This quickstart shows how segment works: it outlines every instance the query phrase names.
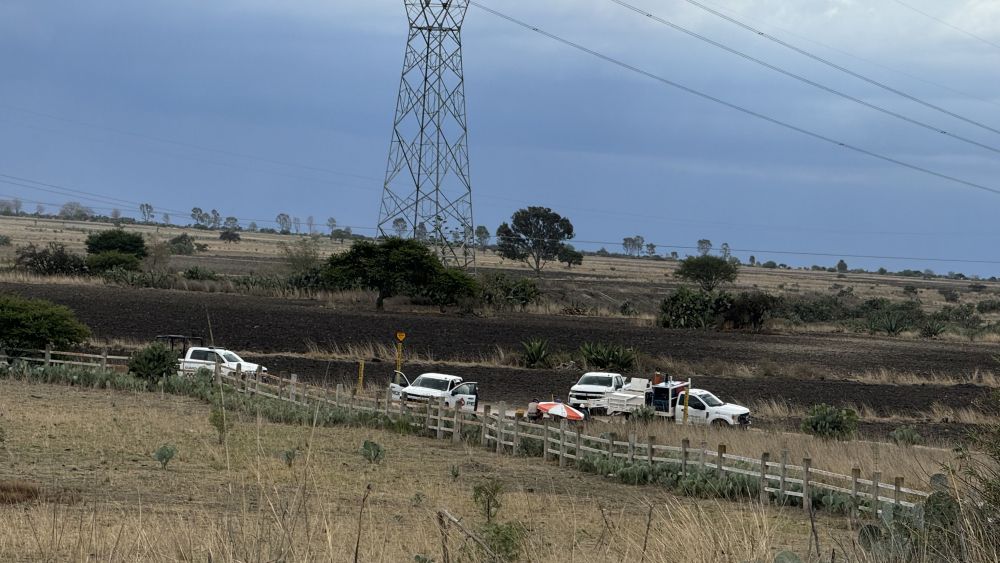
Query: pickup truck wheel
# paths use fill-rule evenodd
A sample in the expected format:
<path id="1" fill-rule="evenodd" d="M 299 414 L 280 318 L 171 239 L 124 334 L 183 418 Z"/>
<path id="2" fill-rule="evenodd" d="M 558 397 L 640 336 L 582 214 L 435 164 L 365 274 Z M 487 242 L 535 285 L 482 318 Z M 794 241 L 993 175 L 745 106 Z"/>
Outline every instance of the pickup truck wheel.
<path id="1" fill-rule="evenodd" d="M 717 428 L 722 428 L 727 427 L 730 425 L 725 420 L 721 419 L 715 419 L 711 424 L 712 427 Z"/>

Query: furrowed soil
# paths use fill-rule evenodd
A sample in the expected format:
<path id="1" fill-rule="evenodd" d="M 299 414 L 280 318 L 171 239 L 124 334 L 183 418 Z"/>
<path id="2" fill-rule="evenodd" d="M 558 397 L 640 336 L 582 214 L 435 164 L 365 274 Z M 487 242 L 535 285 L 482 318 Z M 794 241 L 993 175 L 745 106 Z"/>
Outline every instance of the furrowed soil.
<path id="1" fill-rule="evenodd" d="M 880 414 L 905 413 L 914 418 L 929 418 L 929 408 L 935 403 L 964 408 L 989 390 L 979 385 L 897 385 L 851 382 L 852 375 L 882 369 L 928 376 L 966 378 L 977 371 L 990 369 L 1000 348 L 997 344 L 897 339 L 841 334 L 752 334 L 729 332 L 676 331 L 646 326 L 624 319 L 516 314 L 491 317 L 363 311 L 328 307 L 317 301 L 84 285 L 49 285 L 2 283 L 0 291 L 47 299 L 71 307 L 99 338 L 149 341 L 159 334 L 207 335 L 206 313 L 210 315 L 216 343 L 247 352 L 247 360 L 264 362 L 272 372 L 287 371 L 309 381 L 335 383 L 356 380 L 356 364 L 305 356 L 312 342 L 322 348 L 374 342 L 391 343 L 396 330 L 407 332 L 406 347 L 440 363 L 408 367 L 409 373 L 436 370 L 456 373 L 481 384 L 481 391 L 488 401 L 527 402 L 533 397 L 563 397 L 581 373 L 579 369 L 543 370 L 457 365 L 461 361 L 492 355 L 497 349 L 518 350 L 523 340 L 546 338 L 553 349 L 571 351 L 584 342 L 608 342 L 629 345 L 651 356 L 703 363 L 796 365 L 824 374 L 799 377 L 739 377 L 721 372 L 697 377 L 697 384 L 739 403 L 771 398 L 806 405 L 821 403 L 867 405 Z M 369 361 L 366 370 L 367 381 L 382 383 L 392 375 L 391 363 Z"/>

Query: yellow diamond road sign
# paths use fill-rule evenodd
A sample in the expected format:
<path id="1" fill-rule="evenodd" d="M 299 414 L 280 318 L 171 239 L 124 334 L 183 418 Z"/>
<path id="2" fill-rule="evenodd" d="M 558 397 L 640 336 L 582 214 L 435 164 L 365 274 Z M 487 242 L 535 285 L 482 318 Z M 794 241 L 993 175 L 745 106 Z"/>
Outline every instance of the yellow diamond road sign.
<path id="1" fill-rule="evenodd" d="M 399 342 L 403 342 L 406 337 L 406 336 L 405 332 L 400 331 L 396 333 L 396 337 Z"/>

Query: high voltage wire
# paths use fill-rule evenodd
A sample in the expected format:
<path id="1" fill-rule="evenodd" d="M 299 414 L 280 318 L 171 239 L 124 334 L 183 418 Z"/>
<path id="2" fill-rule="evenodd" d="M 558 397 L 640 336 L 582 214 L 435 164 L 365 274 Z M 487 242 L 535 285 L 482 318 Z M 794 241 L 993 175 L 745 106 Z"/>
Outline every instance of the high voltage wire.
<path id="1" fill-rule="evenodd" d="M 946 21 L 931 14 L 921 10 L 901 0 L 893 0 L 894 2 L 928 18 L 952 29 L 982 42 L 995 48 L 1000 49 L 1000 44 L 996 43 L 969 31 L 954 25 Z"/>
<path id="2" fill-rule="evenodd" d="M 904 70 L 878 62 L 817 40 L 813 38 L 807 37 L 790 30 L 756 18 L 730 8 L 715 6 L 716 9 L 738 15 L 750 20 L 755 20 L 767 26 L 789 35 L 848 57 L 892 72 L 929 85 L 984 103 L 1000 107 L 1000 102 L 984 98 L 979 95 L 974 94 L 918 76 Z"/>
<path id="3" fill-rule="evenodd" d="M 714 40 L 621 0 L 609 0 L 612 2 L 680 32 L 759 65 L 819 89 L 892 117 L 972 145 L 1000 154 L 1000 148 L 985 144 L 945 130 L 941 128 L 907 116 L 861 99 L 797 74 Z"/>
<path id="4" fill-rule="evenodd" d="M 470 1 L 471 5 L 531 31 L 610 63 L 696 96 L 730 108 L 737 111 L 757 118 L 827 143 L 835 145 L 872 158 L 900 166 L 961 185 L 1000 195 L 1000 189 L 995 188 L 949 175 L 835 139 L 738 105 L 663 77 L 561 37 L 485 6 L 475 1 Z"/>
<path id="5" fill-rule="evenodd" d="M 689 4 L 736 25 L 759 36 L 811 59 L 877 87 L 905 98 L 926 107 L 994 133 L 1000 134 L 1000 129 L 992 127 L 974 119 L 968 118 L 879 81 L 870 78 L 792 44 L 712 8 L 696 0 L 684 0 Z"/>

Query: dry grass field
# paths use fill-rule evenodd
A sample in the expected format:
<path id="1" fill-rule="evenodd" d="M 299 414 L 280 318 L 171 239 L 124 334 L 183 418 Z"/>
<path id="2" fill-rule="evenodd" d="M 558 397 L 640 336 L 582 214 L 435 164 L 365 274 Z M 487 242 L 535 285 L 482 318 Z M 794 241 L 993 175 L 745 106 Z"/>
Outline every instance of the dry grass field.
<path id="1" fill-rule="evenodd" d="M 353 561 L 357 545 L 358 560 L 370 562 L 411 562 L 417 554 L 441 562 L 443 545 L 463 561 L 482 560 L 455 524 L 448 527 L 444 539 L 435 514 L 443 509 L 458 517 L 466 528 L 476 529 L 484 522 L 472 500 L 472 487 L 489 479 L 498 479 L 506 490 L 497 521 L 522 521 L 527 527 L 521 561 L 550 561 L 552 553 L 567 561 L 638 561 L 646 544 L 644 561 L 742 562 L 771 561 L 775 552 L 786 547 L 804 555 L 811 526 L 799 509 L 676 498 L 658 488 L 624 486 L 531 459 L 499 457 L 481 450 L 375 430 L 286 426 L 251 420 L 234 421 L 223 446 L 209 422 L 209 406 L 194 400 L 148 393 L 122 393 L 5 381 L 0 384 L 0 425 L 6 438 L 0 444 L 0 490 L 29 491 L 22 498 L 0 497 L 0 560 L 92 561 L 178 560 L 183 561 Z M 851 543 L 845 520 L 819 515 L 820 542 L 826 549 Z M 364 439 L 380 443 L 387 451 L 381 464 L 369 464 L 358 452 Z M 151 454 L 164 443 L 176 446 L 177 455 L 163 470 Z M 290 467 L 283 459 L 283 451 L 298 450 Z M 836 451 L 816 451 L 814 456 L 836 456 Z M 895 464 L 888 450 L 880 463 Z"/>

